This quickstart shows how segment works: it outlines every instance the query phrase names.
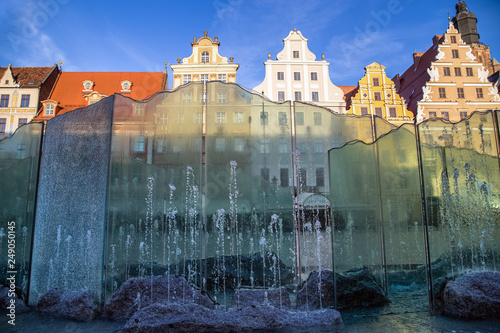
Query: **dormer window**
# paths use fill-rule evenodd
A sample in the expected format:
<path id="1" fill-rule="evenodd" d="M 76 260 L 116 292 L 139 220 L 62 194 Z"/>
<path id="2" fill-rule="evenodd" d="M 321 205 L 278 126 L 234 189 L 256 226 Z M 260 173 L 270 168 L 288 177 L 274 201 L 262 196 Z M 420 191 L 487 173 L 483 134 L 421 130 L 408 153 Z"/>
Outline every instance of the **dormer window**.
<path id="1" fill-rule="evenodd" d="M 85 80 L 84 82 L 83 80 L 83 84 L 84 90 L 88 91 L 92 90 L 93 86 L 94 86 L 94 82 L 89 80 Z"/>
<path id="2" fill-rule="evenodd" d="M 121 82 L 122 91 L 125 92 L 130 92 L 130 89 L 132 85 L 132 82 L 131 82 L 127 80 Z"/>
<path id="3" fill-rule="evenodd" d="M 54 115 L 54 113 L 55 105 L 53 104 L 46 104 L 45 107 L 45 115 Z"/>
<path id="4" fill-rule="evenodd" d="M 201 62 L 204 63 L 209 63 L 210 61 L 209 53 L 206 51 L 204 51 L 201 56 Z"/>

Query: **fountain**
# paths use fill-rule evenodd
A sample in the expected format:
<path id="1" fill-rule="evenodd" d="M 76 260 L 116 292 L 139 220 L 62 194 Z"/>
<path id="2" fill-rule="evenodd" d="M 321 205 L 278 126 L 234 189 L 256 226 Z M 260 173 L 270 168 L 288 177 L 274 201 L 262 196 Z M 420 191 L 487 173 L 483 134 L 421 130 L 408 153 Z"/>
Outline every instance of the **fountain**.
<path id="1" fill-rule="evenodd" d="M 15 199 L 1 195 L 3 207 L 13 207 L 1 212 L 0 255 L 7 256 L 7 221 L 15 221 L 20 296 L 34 306 L 53 288 L 67 293 L 85 290 L 99 308 L 124 290 L 122 286 L 136 286 L 138 291 L 131 299 L 139 317 L 151 306 L 168 311 L 152 302 L 159 295 L 204 316 L 207 303 L 224 313 L 250 308 L 275 307 L 283 315 L 296 308 L 313 312 L 362 306 L 380 306 L 400 290 L 429 292 L 429 306 L 433 312 L 440 305 L 440 283 L 473 271 L 497 271 L 500 264 L 498 254 L 499 164 L 492 135 L 498 128 L 495 112 L 477 113 L 457 125 L 435 120 L 416 126 L 406 124 L 397 129 L 377 118 L 339 115 L 306 103 L 273 103 L 234 84 L 193 82 L 175 91 L 159 93 L 146 101 L 135 101 L 117 94 L 95 104 L 54 118 L 47 125 L 39 168 L 41 124 L 24 125 L 13 137 L 0 142 L 1 188 L 14 188 L 7 179 L 19 179 L 15 166 L 29 176 L 23 184 L 28 191 L 15 190 Z M 377 304 L 355 303 L 355 294 L 376 295 Z M 13 158 L 20 143 L 31 149 L 29 155 Z M 132 111 L 137 103 L 144 104 L 141 116 Z M 184 94 L 201 97 L 182 104 Z M 218 95 L 225 94 L 227 103 L 219 103 Z"/>

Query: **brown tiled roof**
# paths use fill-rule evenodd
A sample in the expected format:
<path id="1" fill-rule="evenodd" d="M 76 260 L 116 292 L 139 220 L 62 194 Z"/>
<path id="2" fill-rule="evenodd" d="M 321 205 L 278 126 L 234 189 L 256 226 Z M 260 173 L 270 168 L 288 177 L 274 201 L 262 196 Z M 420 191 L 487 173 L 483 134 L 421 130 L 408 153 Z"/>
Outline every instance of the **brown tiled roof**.
<path id="1" fill-rule="evenodd" d="M 38 87 L 44 80 L 54 67 L 11 67 L 14 78 L 18 84 L 19 82 L 23 88 Z M 0 78 L 3 76 L 8 67 L 0 67 Z"/>

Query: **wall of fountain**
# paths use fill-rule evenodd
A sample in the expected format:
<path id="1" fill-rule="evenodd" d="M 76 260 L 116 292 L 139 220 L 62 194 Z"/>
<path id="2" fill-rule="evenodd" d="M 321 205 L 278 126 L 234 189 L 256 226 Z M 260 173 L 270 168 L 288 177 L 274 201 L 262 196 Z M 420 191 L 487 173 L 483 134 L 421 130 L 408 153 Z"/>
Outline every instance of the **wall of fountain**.
<path id="1" fill-rule="evenodd" d="M 436 281 L 448 274 L 474 269 L 497 269 L 498 262 L 494 240 L 498 239 L 498 163 L 492 113 L 478 113 L 458 124 L 429 121 L 416 127 L 407 124 L 397 129 L 378 117 L 337 115 L 323 108 L 299 102 L 274 103 L 237 85 L 211 82 L 188 84 L 172 92 L 161 92 L 144 101 L 136 101 L 118 94 L 88 107 L 61 115 L 48 122 L 43 141 L 36 206 L 34 199 L 36 176 L 25 184 L 32 194 L 16 197 L 17 206 L 9 201 L 4 207 L 29 206 L 27 212 L 36 210 L 36 215 L 21 216 L 14 208 L 3 208 L 1 226 L 5 231 L 10 220 L 22 226 L 15 235 L 17 244 L 25 243 L 23 292 L 34 305 L 42 294 L 53 288 L 69 291 L 89 289 L 97 300 L 104 301 L 129 278 L 168 274 L 183 276 L 193 285 L 204 289 L 219 303 L 229 305 L 234 290 L 287 288 L 292 295 L 312 272 L 329 269 L 341 274 L 353 270 L 368 269 L 387 293 L 392 285 L 426 283 L 426 260 L 430 261 Z M 42 132 L 39 125 L 31 124 L 21 128 L 13 137 L 1 141 L 1 177 L 3 181 L 20 172 L 24 159 L 13 159 L 18 145 L 23 144 L 31 148 L 30 173 L 38 175 L 37 161 Z M 0 238 L 1 257 L 7 259 L 6 231 Z M 427 221 L 422 218 L 422 207 L 426 207 Z M 1 189 L 16 188 L 7 182 Z M 19 135 L 29 130 L 29 139 Z M 443 265 L 445 254 L 452 258 Z M 10 196 L 2 196 L 2 200 L 13 200 Z"/>

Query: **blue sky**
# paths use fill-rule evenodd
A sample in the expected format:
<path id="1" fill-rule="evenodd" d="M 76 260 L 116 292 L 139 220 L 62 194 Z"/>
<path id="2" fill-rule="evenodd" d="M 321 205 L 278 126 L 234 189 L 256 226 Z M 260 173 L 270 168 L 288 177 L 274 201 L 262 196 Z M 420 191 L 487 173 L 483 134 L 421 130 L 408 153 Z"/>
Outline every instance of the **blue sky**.
<path id="1" fill-rule="evenodd" d="M 282 41 L 295 26 L 309 41 L 309 49 L 320 59 L 322 52 L 330 65 L 330 76 L 335 85 L 355 85 L 364 74 L 364 67 L 374 61 L 384 64 L 389 77 L 402 72 L 412 64 L 412 52 L 425 52 L 431 45 L 433 35 L 444 33 L 448 25 L 447 15 L 454 16 L 456 0 L 400 0 L 347 1 L 329 0 L 306 1 L 302 0 L 275 0 L 129 1 L 26 0 L 22 1 L 0 0 L 0 66 L 50 66 L 63 60 L 63 71 L 163 71 L 165 62 L 171 64 L 190 55 L 193 36 L 200 37 L 206 28 L 210 37 L 219 36 L 221 56 L 233 57 L 240 66 L 237 75 L 237 83 L 252 89 L 264 79 L 264 62 L 270 52 L 273 60 L 284 45 Z M 498 19 L 500 12 L 500 0 L 469 1 L 468 8 L 477 15 L 480 41 L 490 46 L 492 56 L 500 60 L 500 40 L 498 33 Z M 169 87 L 172 81 L 171 71 L 169 67 Z"/>

